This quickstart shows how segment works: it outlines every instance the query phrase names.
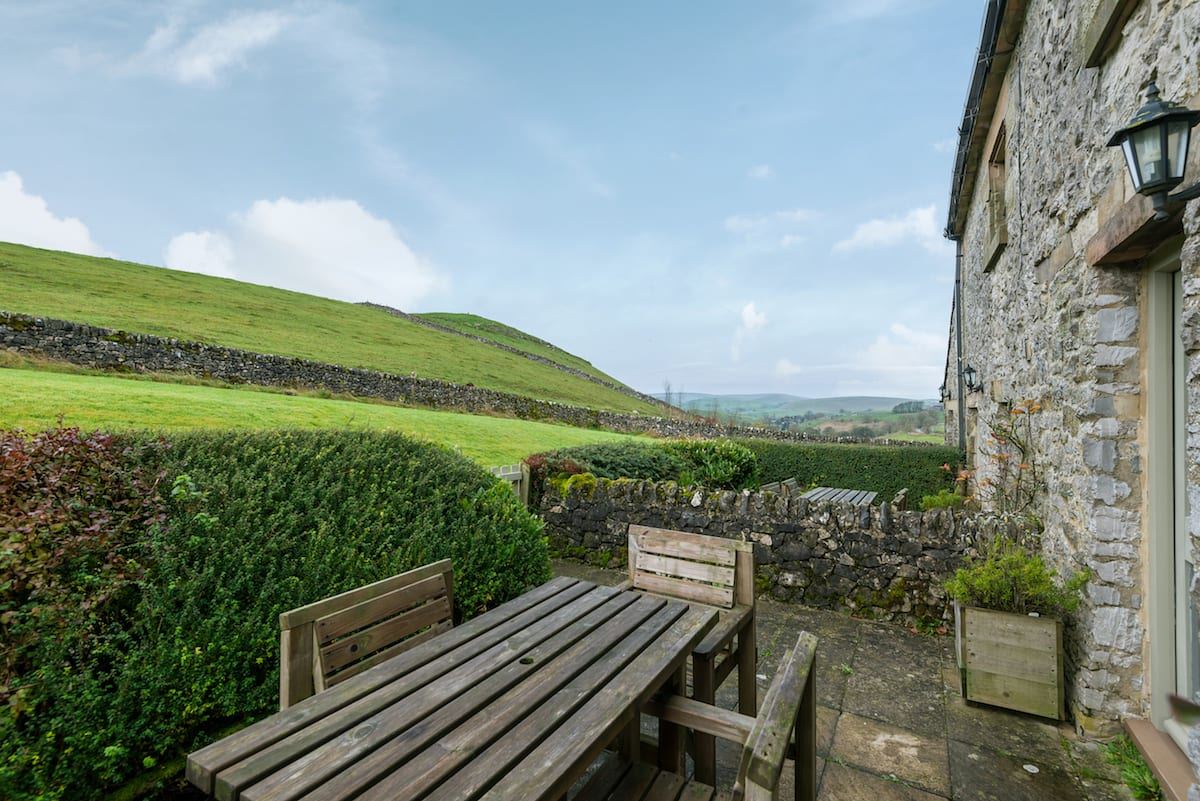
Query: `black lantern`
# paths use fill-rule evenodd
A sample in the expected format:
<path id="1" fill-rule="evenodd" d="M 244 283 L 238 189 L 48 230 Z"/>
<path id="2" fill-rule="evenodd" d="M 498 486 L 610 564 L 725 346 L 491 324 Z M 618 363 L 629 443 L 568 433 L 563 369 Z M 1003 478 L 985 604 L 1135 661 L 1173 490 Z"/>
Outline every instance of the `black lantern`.
<path id="1" fill-rule="evenodd" d="M 978 371 L 973 367 L 968 365 L 963 368 L 963 376 L 966 388 L 972 392 L 977 391 L 980 387 Z"/>
<path id="2" fill-rule="evenodd" d="M 945 383 L 942 383 L 939 389 L 940 399 L 943 403 L 950 398 L 950 394 Z"/>
<path id="3" fill-rule="evenodd" d="M 1146 101 L 1127 126 L 1117 131 L 1108 142 L 1109 147 L 1121 145 L 1135 191 L 1150 197 L 1156 211 L 1156 219 L 1164 219 L 1168 216 L 1165 210 L 1169 191 L 1181 183 L 1184 177 L 1189 147 L 1190 129 L 1200 121 L 1200 112 L 1161 98 L 1156 84 L 1151 81 L 1146 90 Z"/>

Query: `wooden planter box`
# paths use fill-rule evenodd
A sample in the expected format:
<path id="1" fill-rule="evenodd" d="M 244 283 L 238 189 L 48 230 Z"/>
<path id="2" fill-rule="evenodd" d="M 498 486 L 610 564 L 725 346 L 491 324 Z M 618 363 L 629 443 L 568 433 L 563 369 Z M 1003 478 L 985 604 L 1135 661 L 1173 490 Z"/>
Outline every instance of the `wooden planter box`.
<path id="1" fill-rule="evenodd" d="M 1065 718 L 1065 707 L 1062 622 L 1054 618 L 1034 617 L 979 608 L 961 606 L 955 603 L 956 651 L 960 673 L 963 697 L 968 700 L 1060 720 Z"/>

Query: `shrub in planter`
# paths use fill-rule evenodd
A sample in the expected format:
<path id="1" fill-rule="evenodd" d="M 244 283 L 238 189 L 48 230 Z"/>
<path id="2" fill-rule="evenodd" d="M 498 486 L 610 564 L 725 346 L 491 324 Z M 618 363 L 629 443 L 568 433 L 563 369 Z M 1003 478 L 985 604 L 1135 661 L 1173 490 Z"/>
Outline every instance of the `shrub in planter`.
<path id="1" fill-rule="evenodd" d="M 947 593 L 955 600 L 956 648 L 965 699 L 1058 719 L 1065 717 L 1062 631 L 1064 618 L 1077 609 L 1083 588 L 1090 575 L 1085 569 L 1062 582 L 1042 558 L 1011 541 L 999 540 L 980 558 L 958 571 L 946 584 Z"/>

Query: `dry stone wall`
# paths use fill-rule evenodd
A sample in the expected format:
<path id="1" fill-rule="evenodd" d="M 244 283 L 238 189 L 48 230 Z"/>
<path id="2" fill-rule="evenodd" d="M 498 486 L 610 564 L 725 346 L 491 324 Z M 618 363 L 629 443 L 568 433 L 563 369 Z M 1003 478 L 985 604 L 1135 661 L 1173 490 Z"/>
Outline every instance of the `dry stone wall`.
<path id="1" fill-rule="evenodd" d="M 753 542 L 759 589 L 777 599 L 823 608 L 845 610 L 887 620 L 951 619 L 943 584 L 964 559 L 1000 534 L 1036 546 L 1037 534 L 1026 521 L 992 514 L 964 513 L 950 510 L 898 511 L 890 504 L 853 507 L 769 492 L 744 492 L 683 489 L 673 482 L 598 479 L 574 484 L 565 496 L 548 482 L 539 508 L 553 547 L 563 555 L 620 565 L 625 564 L 628 525 L 641 524 Z"/>
<path id="2" fill-rule="evenodd" d="M 196 342 L 154 336 L 0 311 L 0 347 L 95 369 L 186 374 L 229 382 L 273 387 L 317 389 L 428 407 L 564 423 L 572 426 L 675 438 L 747 437 L 782 441 L 851 443 L 861 441 L 851 437 L 825 438 L 766 428 L 725 426 L 694 418 L 672 418 L 599 410 L 531 398 L 473 386 L 254 352 Z M 924 445 L 896 442 L 887 444 Z"/>

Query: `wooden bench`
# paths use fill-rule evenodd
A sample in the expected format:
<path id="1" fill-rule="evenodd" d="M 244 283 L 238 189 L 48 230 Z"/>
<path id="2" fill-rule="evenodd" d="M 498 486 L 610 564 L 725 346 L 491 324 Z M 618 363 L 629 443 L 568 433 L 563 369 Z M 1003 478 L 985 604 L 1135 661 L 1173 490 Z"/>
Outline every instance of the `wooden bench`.
<path id="1" fill-rule="evenodd" d="M 676 695 L 656 696 L 645 709 L 665 722 L 742 745 L 737 776 L 732 791 L 719 791 L 710 783 L 696 778 L 688 782 L 682 774 L 683 766 L 676 755 L 659 752 L 657 767 L 615 756 L 597 771 L 573 801 L 728 801 L 765 801 L 778 798 L 785 758 L 790 755 L 794 758 L 794 798 L 798 801 L 816 801 L 816 719 L 815 658 L 817 639 L 804 631 L 791 651 L 785 654 L 768 690 L 759 716 L 751 717 Z"/>
<path id="2" fill-rule="evenodd" d="M 451 560 L 446 559 L 280 614 L 280 708 L 284 709 L 409 649 L 453 626 L 453 573 Z"/>
<path id="3" fill-rule="evenodd" d="M 718 622 L 692 654 L 692 696 L 698 702 L 714 704 L 716 692 L 736 666 L 738 674 L 739 712 L 752 717 L 757 711 L 756 684 L 756 645 L 753 549 L 749 542 L 630 524 L 628 534 L 629 586 L 637 590 L 718 608 Z M 715 738 L 707 733 L 699 732 L 693 742 L 697 778 L 710 784 L 715 780 Z"/>
<path id="4" fill-rule="evenodd" d="M 803 494 L 802 497 L 811 501 L 825 501 L 833 503 L 845 503 L 856 506 L 870 505 L 875 499 L 878 493 L 869 491 L 826 487 L 817 487 Z"/>

